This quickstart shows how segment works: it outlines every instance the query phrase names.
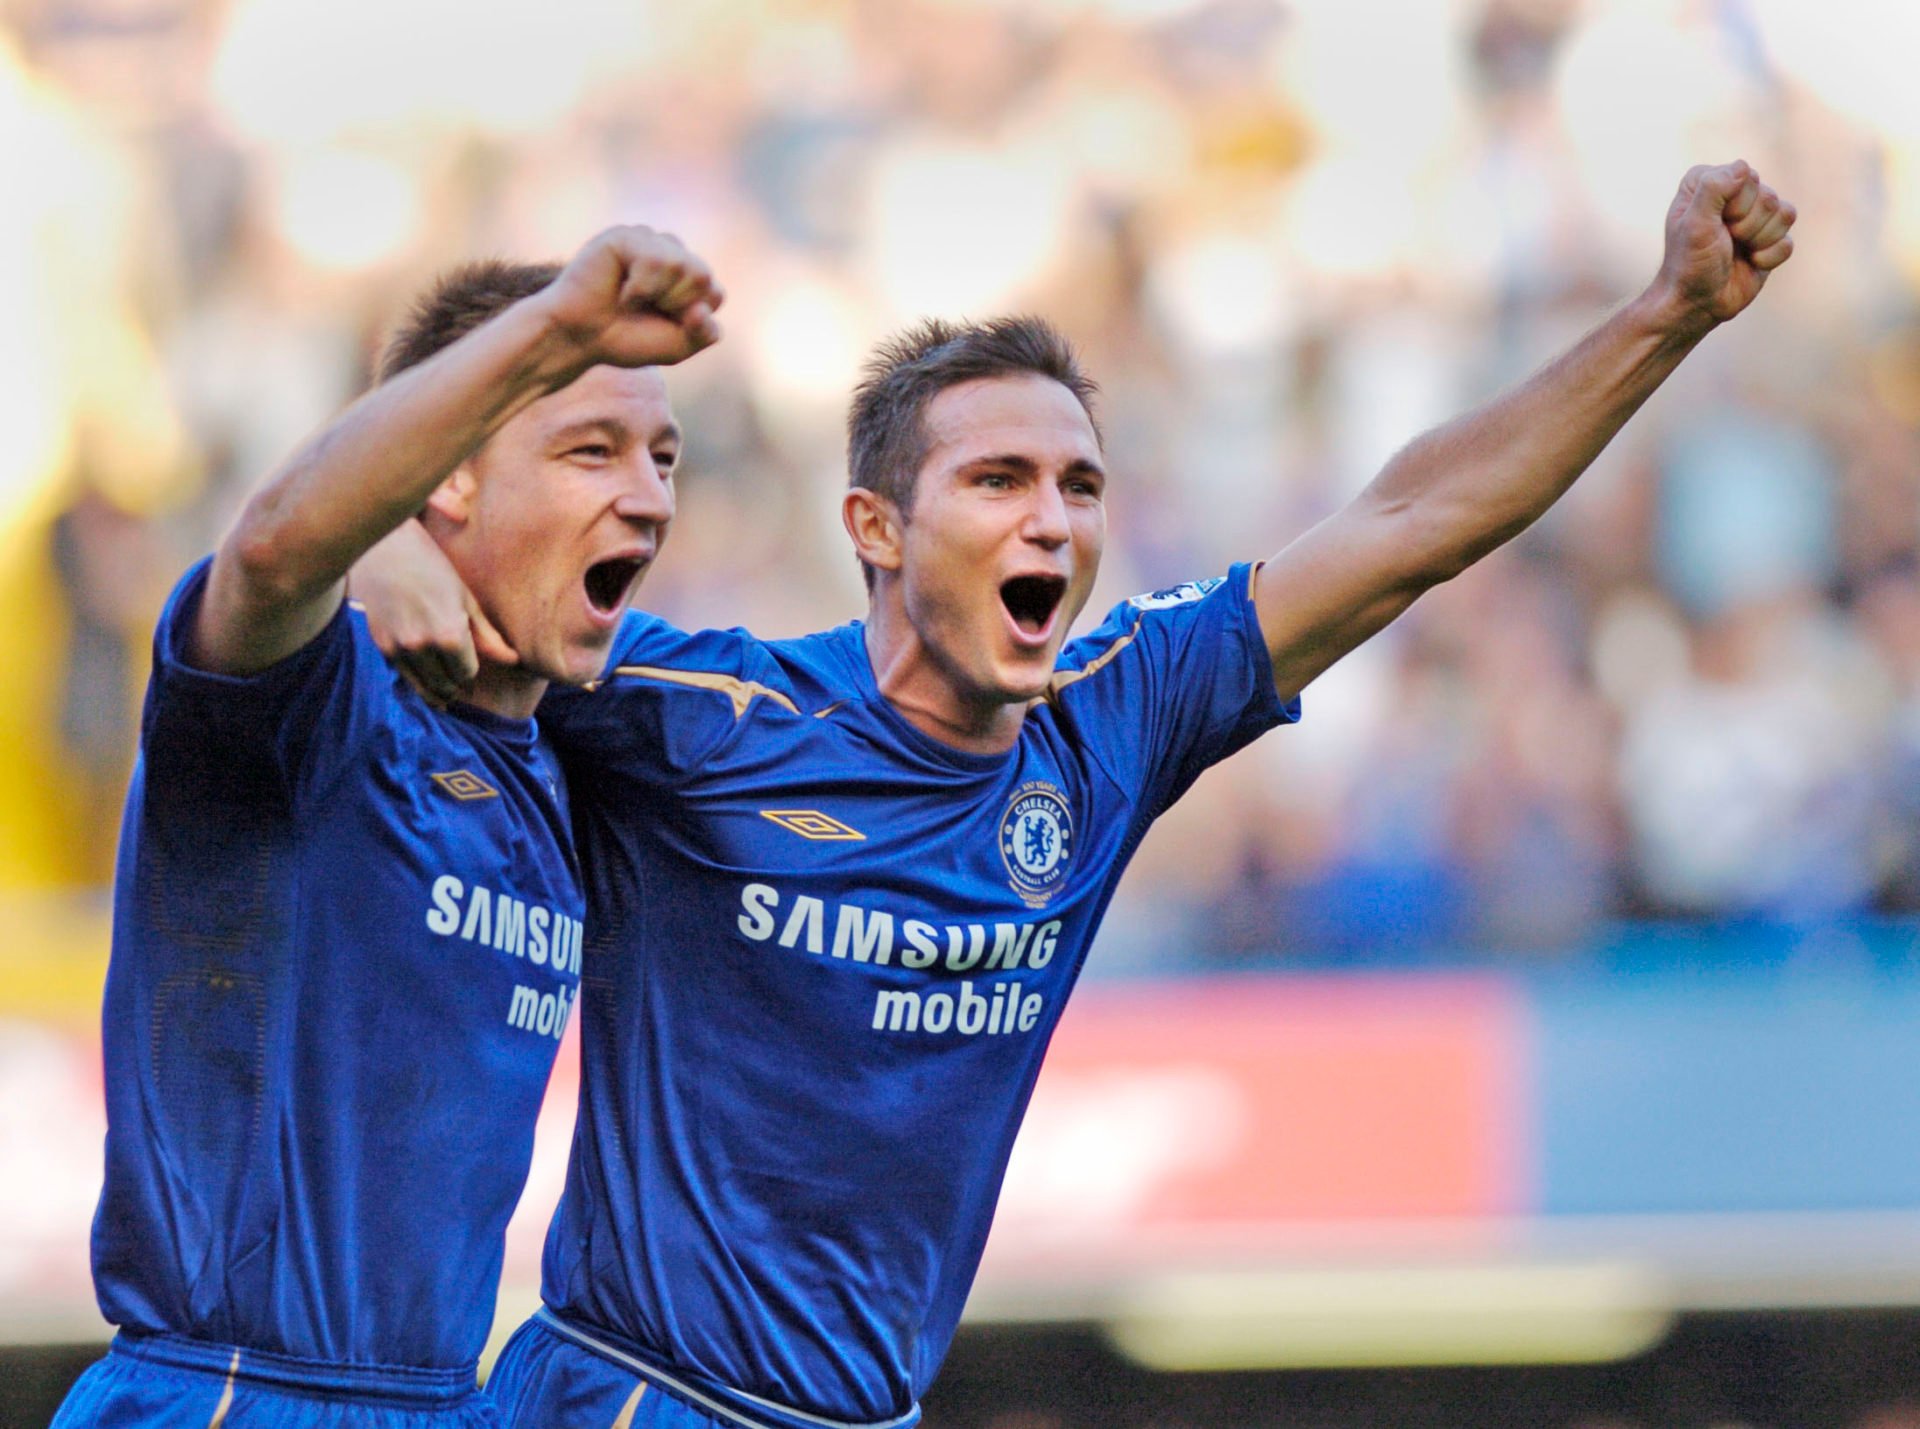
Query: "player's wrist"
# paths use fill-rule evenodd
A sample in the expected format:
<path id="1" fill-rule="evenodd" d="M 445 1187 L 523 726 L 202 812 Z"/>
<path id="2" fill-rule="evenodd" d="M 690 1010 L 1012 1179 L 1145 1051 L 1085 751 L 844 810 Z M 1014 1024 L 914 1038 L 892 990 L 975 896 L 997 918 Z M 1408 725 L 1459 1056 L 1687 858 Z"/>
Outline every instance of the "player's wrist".
<path id="1" fill-rule="evenodd" d="M 1703 338 L 1724 320 L 1703 303 L 1688 295 L 1680 285 L 1662 274 L 1629 307 L 1637 319 L 1666 339 L 1690 346 Z"/>
<path id="2" fill-rule="evenodd" d="M 582 322 L 576 313 L 569 312 L 550 287 L 521 301 L 515 308 L 528 322 L 527 372 L 531 382 L 551 393 L 567 386 L 600 360 L 598 345 L 604 330 L 603 325 Z"/>

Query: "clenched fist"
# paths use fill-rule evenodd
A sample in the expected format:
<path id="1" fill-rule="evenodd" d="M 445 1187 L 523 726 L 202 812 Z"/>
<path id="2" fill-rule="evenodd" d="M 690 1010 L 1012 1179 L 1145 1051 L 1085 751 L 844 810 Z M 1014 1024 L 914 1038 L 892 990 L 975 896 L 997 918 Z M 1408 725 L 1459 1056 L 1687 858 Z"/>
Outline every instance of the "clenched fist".
<path id="1" fill-rule="evenodd" d="M 725 295 L 707 265 L 672 235 L 635 225 L 609 229 L 589 241 L 535 300 L 545 307 L 558 332 L 581 350 L 583 365 L 602 363 L 627 367 L 675 364 L 715 343 L 721 334 L 714 315 Z"/>
<path id="2" fill-rule="evenodd" d="M 1723 322 L 1737 315 L 1757 296 L 1769 273 L 1789 259 L 1794 245 L 1790 230 L 1797 216 L 1795 208 L 1764 183 L 1750 165 L 1738 160 L 1718 167 L 1697 166 L 1686 173 L 1666 217 L 1666 252 L 1656 287 L 1666 287 L 1671 297 L 1709 322 Z"/>

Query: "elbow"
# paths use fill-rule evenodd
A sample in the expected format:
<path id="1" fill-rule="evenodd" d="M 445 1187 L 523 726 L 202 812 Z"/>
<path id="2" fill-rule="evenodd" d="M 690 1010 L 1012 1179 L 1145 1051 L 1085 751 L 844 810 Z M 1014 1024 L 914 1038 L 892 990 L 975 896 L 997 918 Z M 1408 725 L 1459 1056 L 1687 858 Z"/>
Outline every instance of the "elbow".
<path id="1" fill-rule="evenodd" d="M 1401 529 L 1395 544 L 1403 553 L 1406 585 L 1423 590 L 1450 581 L 1486 557 L 1525 528 L 1526 521 L 1493 524 L 1483 520 L 1466 520 L 1453 513 L 1420 507 L 1417 503 L 1395 513 L 1395 522 Z"/>
<path id="2" fill-rule="evenodd" d="M 1459 538 L 1439 545 L 1425 555 L 1421 573 L 1424 584 L 1429 587 L 1445 583 L 1462 574 L 1494 551 L 1509 538 L 1505 533 L 1495 536 L 1482 535 L 1476 538 Z"/>
<path id="3" fill-rule="evenodd" d="M 1378 547 L 1384 559 L 1382 572 L 1394 589 L 1415 598 L 1422 592 L 1456 577 L 1479 557 L 1456 528 L 1419 502 L 1380 502 L 1373 513 L 1381 540 Z"/>
<path id="4" fill-rule="evenodd" d="M 300 560 L 301 546 L 285 521 L 257 496 L 245 509 L 224 544 L 223 555 L 254 603 L 277 606 L 292 603 L 309 593 L 310 577 Z"/>

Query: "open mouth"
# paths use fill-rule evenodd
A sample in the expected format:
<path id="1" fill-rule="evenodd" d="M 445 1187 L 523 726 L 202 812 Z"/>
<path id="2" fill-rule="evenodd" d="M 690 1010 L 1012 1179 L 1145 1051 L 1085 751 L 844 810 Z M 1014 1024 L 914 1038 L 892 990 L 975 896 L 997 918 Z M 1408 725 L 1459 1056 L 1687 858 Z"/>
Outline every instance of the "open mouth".
<path id="1" fill-rule="evenodd" d="M 1064 577 L 1049 575 L 1023 575 L 1007 580 L 1000 588 L 1002 601 L 1018 628 L 1029 636 L 1038 636 L 1046 630 L 1065 592 L 1067 583 Z"/>
<path id="2" fill-rule="evenodd" d="M 635 558 L 617 558 L 598 562 L 588 569 L 584 581 L 587 597 L 596 610 L 605 613 L 617 611 L 626 604 L 634 582 L 643 568 L 643 562 Z"/>

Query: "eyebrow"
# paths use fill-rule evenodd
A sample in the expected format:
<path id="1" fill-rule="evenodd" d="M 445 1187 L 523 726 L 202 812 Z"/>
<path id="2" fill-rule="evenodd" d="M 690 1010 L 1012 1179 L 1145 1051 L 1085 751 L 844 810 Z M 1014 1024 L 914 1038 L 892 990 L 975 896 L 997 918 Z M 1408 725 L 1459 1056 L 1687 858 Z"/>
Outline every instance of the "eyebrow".
<path id="1" fill-rule="evenodd" d="M 1029 457 L 1019 453 L 1003 453 L 983 456 L 964 463 L 960 470 L 968 471 L 987 466 L 1009 467 L 1027 473 L 1039 471 L 1039 464 Z M 1092 474 L 1105 480 L 1107 476 L 1105 469 L 1097 463 L 1085 458 L 1077 458 L 1065 468 L 1064 474 Z"/>
<path id="2" fill-rule="evenodd" d="M 628 445 L 635 439 L 632 429 L 624 422 L 615 418 L 594 418 L 565 425 L 553 433 L 550 440 L 558 444 L 597 434 L 610 437 L 619 445 Z M 677 422 L 670 422 L 657 432 L 648 445 L 663 440 L 670 441 L 677 446 L 683 443 L 683 431 Z"/>

